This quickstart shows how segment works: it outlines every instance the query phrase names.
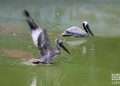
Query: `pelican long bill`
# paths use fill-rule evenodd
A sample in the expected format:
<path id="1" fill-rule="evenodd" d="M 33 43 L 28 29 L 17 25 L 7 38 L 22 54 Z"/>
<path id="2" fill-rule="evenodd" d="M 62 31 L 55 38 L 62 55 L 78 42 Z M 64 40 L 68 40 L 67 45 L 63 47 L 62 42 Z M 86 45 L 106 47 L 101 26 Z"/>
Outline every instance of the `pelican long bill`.
<path id="1" fill-rule="evenodd" d="M 61 48 L 69 54 L 71 54 L 69 50 L 62 44 L 64 43 L 61 43 L 59 44 Z"/>

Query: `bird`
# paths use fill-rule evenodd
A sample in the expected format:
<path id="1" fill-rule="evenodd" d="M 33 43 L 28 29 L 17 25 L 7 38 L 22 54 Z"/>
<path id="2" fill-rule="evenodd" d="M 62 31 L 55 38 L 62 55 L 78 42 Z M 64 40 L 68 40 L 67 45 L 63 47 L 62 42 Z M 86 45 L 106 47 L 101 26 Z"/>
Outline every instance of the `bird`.
<path id="1" fill-rule="evenodd" d="M 60 36 L 57 37 L 55 41 L 56 42 L 56 46 L 54 49 L 51 45 L 51 44 L 49 36 L 47 30 L 41 27 L 39 27 L 41 26 L 37 24 L 31 16 L 29 12 L 27 12 L 29 11 L 25 9 L 23 12 L 26 19 L 26 21 L 31 30 L 31 34 L 34 45 L 37 47 L 40 52 L 40 55 L 38 59 L 33 61 L 32 63 L 35 64 L 41 64 L 39 63 L 46 64 L 51 64 L 56 56 L 61 54 L 61 49 L 62 49 L 68 53 L 69 54 L 71 54 L 69 50 L 64 46 L 64 43 Z"/>
<path id="2" fill-rule="evenodd" d="M 73 36 L 76 37 L 87 37 L 91 35 L 92 36 L 94 36 L 93 32 L 91 30 L 89 25 L 87 21 L 83 21 L 82 24 L 81 28 L 78 26 L 72 26 L 66 29 L 62 34 L 63 37 Z"/>

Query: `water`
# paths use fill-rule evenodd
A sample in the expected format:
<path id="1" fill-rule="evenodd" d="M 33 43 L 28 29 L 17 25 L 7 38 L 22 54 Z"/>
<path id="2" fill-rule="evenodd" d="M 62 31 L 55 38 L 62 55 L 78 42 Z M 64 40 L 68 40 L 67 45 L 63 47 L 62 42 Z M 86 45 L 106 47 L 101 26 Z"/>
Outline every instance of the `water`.
<path id="1" fill-rule="evenodd" d="M 50 65 L 32 65 L 24 64 L 22 59 L 20 58 L 15 59 L 10 57 L 4 53 L 0 52 L 0 62 L 1 60 L 0 67 L 0 85 L 7 86 L 54 86 L 65 86 L 67 85 L 72 86 L 76 85 L 75 86 L 83 85 L 82 86 L 86 85 L 99 86 L 108 86 L 112 85 L 112 83 L 111 74 L 120 72 L 119 67 L 120 66 L 119 61 L 120 39 L 118 38 L 100 38 L 97 37 L 93 38 L 86 39 L 86 42 L 83 44 L 82 45 L 80 41 L 80 45 L 70 46 L 70 44 L 68 45 L 69 49 L 72 54 L 71 55 L 67 55 L 64 51 L 54 62 L 54 64 Z M 31 53 L 35 53 L 35 55 L 37 55 L 37 51 L 36 48 L 30 47 L 32 48 L 24 47 L 22 49 L 22 43 L 16 42 L 18 40 L 14 40 L 14 43 L 12 40 L 11 43 L 11 47 L 8 47 L 12 50 L 11 51 L 15 48 L 19 50 L 23 49 L 23 51 L 28 51 Z M 7 40 L 4 40 L 4 44 L 1 44 L 1 48 L 8 49 L 4 47 L 9 44 L 5 42 Z M 16 45 L 14 48 L 14 46 L 16 43 L 21 46 L 18 47 Z M 30 39 L 29 42 L 24 45 L 25 46 L 29 45 Z M 71 41 L 76 39 L 74 39 L 74 38 L 70 38 Z M 82 39 L 78 39 L 79 41 Z M 23 41 L 20 39 L 19 39 L 19 40 Z"/>
<path id="2" fill-rule="evenodd" d="M 119 36 L 120 32 L 119 28 L 120 26 L 119 21 L 120 13 L 119 9 L 120 5 L 120 1 L 118 0 L 80 0 L 42 0 L 23 0 L 25 1 L 17 0 L 1 0 L 0 3 L 0 86 L 90 86 L 88 85 L 95 86 L 111 86 L 112 82 L 111 75 L 113 74 L 120 73 L 119 65 L 120 66 L 119 60 L 120 42 Z M 23 9 L 28 9 L 33 17 L 42 27 L 47 28 L 50 34 L 51 38 L 55 38 L 57 33 L 61 34 L 64 30 L 72 25 L 79 25 L 83 20 L 87 20 L 90 24 L 90 26 L 96 37 L 92 38 L 69 38 L 65 38 L 66 44 L 72 54 L 68 55 L 64 52 L 56 59 L 53 65 L 40 65 L 36 66 L 28 65 L 30 63 L 24 63 L 22 59 L 27 57 L 23 55 L 18 58 L 14 58 L 10 56 L 11 54 L 4 53 L 2 50 L 17 50 L 18 55 L 20 55 L 20 51 L 27 52 L 31 54 L 35 57 L 37 57 L 38 53 L 37 49 L 33 46 L 32 41 L 30 37 L 30 32 L 24 20 L 22 13 Z M 52 40 L 52 44 L 54 41 Z"/>

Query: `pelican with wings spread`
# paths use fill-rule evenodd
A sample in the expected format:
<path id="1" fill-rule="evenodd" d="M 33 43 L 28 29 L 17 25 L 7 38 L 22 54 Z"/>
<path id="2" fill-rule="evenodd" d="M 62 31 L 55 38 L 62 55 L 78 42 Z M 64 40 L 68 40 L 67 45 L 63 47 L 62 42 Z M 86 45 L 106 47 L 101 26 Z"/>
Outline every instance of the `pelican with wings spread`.
<path id="1" fill-rule="evenodd" d="M 69 54 L 70 54 L 69 50 L 63 45 L 63 42 L 61 38 L 59 36 L 56 40 L 56 48 L 52 48 L 48 34 L 46 29 L 41 28 L 40 26 L 36 24 L 32 17 L 31 17 L 29 12 L 26 10 L 24 10 L 24 14 L 26 18 L 26 22 L 27 22 L 31 30 L 32 39 L 34 44 L 40 51 L 40 55 L 39 59 L 32 62 L 34 64 L 40 64 L 38 63 L 48 64 L 52 63 L 53 59 L 54 61 L 55 56 L 61 53 L 61 48 L 67 52 Z"/>

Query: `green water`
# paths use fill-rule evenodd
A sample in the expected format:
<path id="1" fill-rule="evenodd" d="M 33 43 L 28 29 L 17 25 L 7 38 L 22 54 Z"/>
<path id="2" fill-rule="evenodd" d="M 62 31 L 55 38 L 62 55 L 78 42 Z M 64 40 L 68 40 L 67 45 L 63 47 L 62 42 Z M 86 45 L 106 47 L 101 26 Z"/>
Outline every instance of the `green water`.
<path id="1" fill-rule="evenodd" d="M 43 65 L 33 66 L 22 64 L 20 59 L 14 59 L 7 56 L 0 50 L 0 86 L 113 86 L 120 85 L 120 84 L 115 84 L 112 80 L 112 74 L 120 73 L 120 65 L 119 60 L 120 52 L 119 54 L 120 48 L 120 28 L 119 30 L 120 24 L 120 13 L 119 9 L 120 5 L 120 1 L 118 0 L 61 0 L 0 0 L 0 49 L 9 49 L 13 50 L 14 49 L 26 51 L 32 53 L 36 58 L 38 54 L 37 49 L 33 46 L 29 30 L 22 14 L 22 9 L 28 9 L 33 17 L 42 27 L 47 28 L 50 35 L 52 39 L 52 43 L 54 43 L 53 39 L 55 39 L 57 33 L 59 34 L 63 32 L 67 28 L 72 25 L 79 25 L 83 20 L 87 20 L 90 24 L 90 26 L 96 37 L 92 38 L 84 38 L 86 39 L 78 38 L 65 38 L 66 45 L 70 50 L 72 54 L 68 55 L 64 52 L 55 60 L 53 65 Z M 85 41 L 85 43 L 81 44 L 81 41 Z M 15 37 L 13 33 L 16 33 Z"/>
<path id="2" fill-rule="evenodd" d="M 82 44 L 72 45 L 68 44 L 67 46 L 68 46 L 72 54 L 71 55 L 67 55 L 67 54 L 63 52 L 59 57 L 55 60 L 53 65 L 42 65 L 34 66 L 26 65 L 21 63 L 22 61 L 18 59 L 12 59 L 4 56 L 1 52 L 1 56 L 0 61 L 1 59 L 0 68 L 0 85 L 3 86 L 31 86 L 34 81 L 37 85 L 34 86 L 67 86 L 65 85 L 74 86 L 90 86 L 88 85 L 97 86 L 110 86 L 113 84 L 112 81 L 111 75 L 115 73 L 119 73 L 120 72 L 119 65 L 120 67 L 119 60 L 120 52 L 119 54 L 120 49 L 119 46 L 120 48 L 119 42 L 120 44 L 120 39 L 118 38 L 106 38 L 94 37 L 96 38 L 82 39 L 78 38 L 76 39 L 72 38 L 68 39 L 65 40 L 70 41 L 77 41 L 86 40 L 86 42 Z M 22 39 L 16 40 L 14 38 L 14 43 L 13 41 L 9 41 L 11 47 L 7 47 L 10 49 L 21 49 L 28 51 L 32 53 L 34 52 L 37 56 L 37 51 L 33 49 L 35 49 L 36 48 L 21 47 L 22 43 L 16 41 L 20 41 Z M 1 42 L 0 40 L 1 46 L 0 44 L 1 48 L 6 48 L 7 45 L 6 40 L 2 40 Z M 27 46 L 31 40 L 30 40 L 23 46 Z M 20 45 L 21 46 L 14 46 L 16 43 Z M 1 43 L 4 42 L 4 44 Z M 85 49 L 82 48 L 84 47 Z"/>

